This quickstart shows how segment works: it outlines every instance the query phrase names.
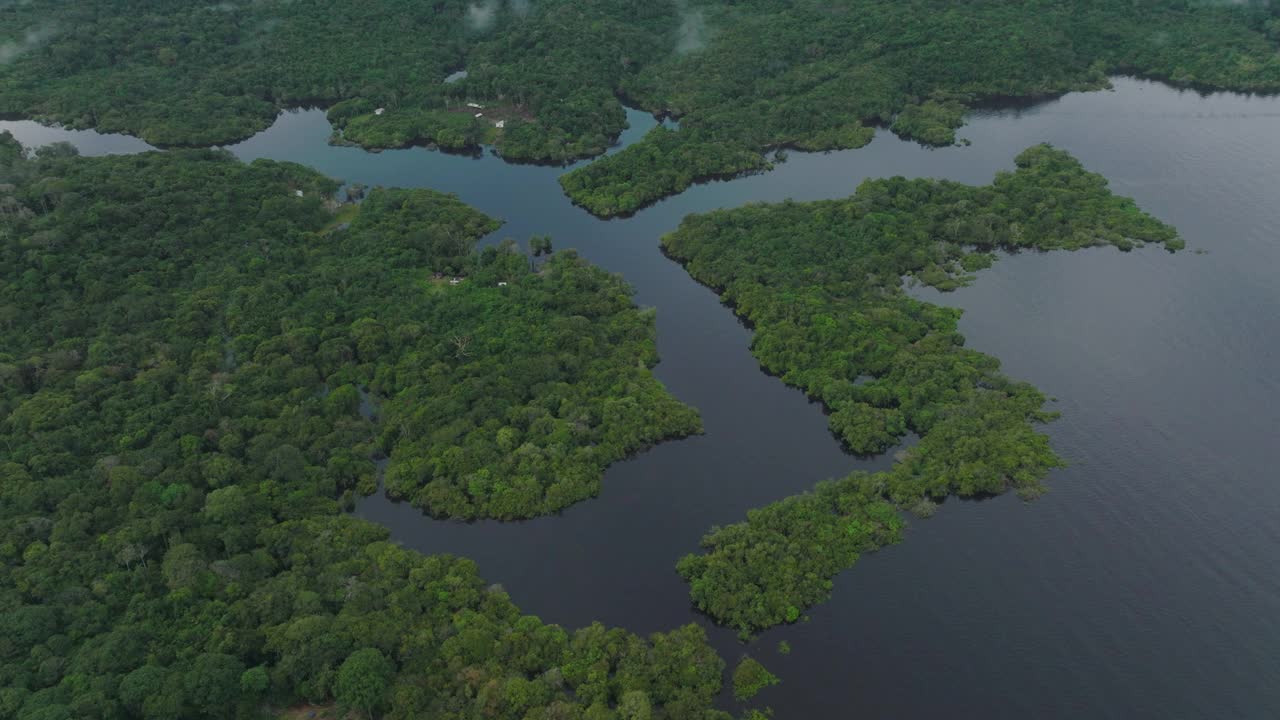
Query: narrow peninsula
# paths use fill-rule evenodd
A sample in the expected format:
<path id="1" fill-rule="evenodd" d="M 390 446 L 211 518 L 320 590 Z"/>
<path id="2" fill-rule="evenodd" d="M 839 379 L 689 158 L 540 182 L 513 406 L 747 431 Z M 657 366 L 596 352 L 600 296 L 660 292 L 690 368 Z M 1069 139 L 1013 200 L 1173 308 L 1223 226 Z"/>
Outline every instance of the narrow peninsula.
<path id="1" fill-rule="evenodd" d="M 663 248 L 756 328 L 751 350 L 766 370 L 824 403 L 832 432 L 854 453 L 876 454 L 894 447 L 910 432 L 920 436 L 889 472 L 859 473 L 748 513 L 746 521 L 714 530 L 702 540 L 706 553 L 686 556 L 677 566 L 700 610 L 745 634 L 799 618 L 804 609 L 828 597 L 832 576 L 853 564 L 860 553 L 900 539 L 902 524 L 897 511 L 908 507 L 925 516 L 944 497 L 993 495 L 1012 489 L 1028 497 L 1042 492 L 1041 479 L 1061 461 L 1035 426 L 1052 418 L 1038 389 L 1002 375 L 997 359 L 967 348 L 956 326 L 961 312 L 914 299 L 903 288 L 905 278 L 947 291 L 973 279 L 970 273 L 994 263 L 997 251 L 1070 250 L 1106 244 L 1124 250 L 1153 243 L 1174 251 L 1184 245 L 1173 229 L 1139 210 L 1132 200 L 1111 194 L 1104 177 L 1087 171 L 1067 153 L 1042 144 L 1019 154 L 1014 172 L 1000 172 L 990 186 L 976 187 L 940 180 L 896 178 L 866 181 L 846 200 L 750 206 L 689 217 L 663 240 Z"/>

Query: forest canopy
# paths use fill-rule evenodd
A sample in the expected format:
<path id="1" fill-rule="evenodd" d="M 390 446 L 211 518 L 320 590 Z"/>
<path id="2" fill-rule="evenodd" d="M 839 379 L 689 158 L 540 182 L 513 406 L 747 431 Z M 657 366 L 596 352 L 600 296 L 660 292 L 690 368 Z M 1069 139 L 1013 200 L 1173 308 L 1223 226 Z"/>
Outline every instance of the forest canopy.
<path id="1" fill-rule="evenodd" d="M 440 515 L 521 517 L 554 509 L 593 493 L 605 461 L 666 434 L 696 429 L 697 415 L 668 396 L 643 365 L 653 360 L 652 317 L 633 308 L 625 285 L 567 252 L 536 266 L 508 245 L 473 252 L 472 242 L 498 224 L 450 196 L 428 191 L 375 190 L 360 207 L 334 203 L 335 182 L 297 165 L 260 161 L 246 165 L 221 151 L 183 151 L 88 159 L 64 144 L 27 153 L 5 132 L 0 144 L 0 719 L 259 717 L 265 705 L 335 701 L 360 713 L 391 717 L 611 720 L 641 707 L 652 718 L 725 718 L 711 708 L 725 667 L 695 625 L 645 639 L 597 624 L 571 633 L 519 612 L 499 586 L 486 586 L 469 560 L 411 552 L 389 543 L 385 528 L 342 515 L 340 498 L 376 487 L 376 457 L 391 450 L 389 482 Z"/>
<path id="2" fill-rule="evenodd" d="M 1040 97 L 1105 86 L 1109 74 L 1135 74 L 1189 86 L 1243 91 L 1280 92 L 1280 2 L 1182 0 L 979 0 L 957 3 L 946 0 L 443 0 L 427 4 L 408 0 L 190 3 L 177 0 L 0 3 L 0 113 L 134 134 L 159 145 L 208 145 L 238 140 L 266 127 L 283 107 L 325 105 L 342 140 L 373 148 L 426 142 L 457 151 L 491 143 L 509 160 L 557 162 L 602 154 L 626 124 L 620 100 L 682 120 L 678 133 L 653 132 L 639 143 L 566 176 L 565 188 L 574 200 L 598 215 L 625 214 L 705 178 L 765 168 L 764 150 L 785 146 L 813 150 L 860 147 L 878 125 L 927 144 L 953 143 L 966 110 L 987 99 Z M 467 76 L 445 83 L 460 68 Z"/>
<path id="3" fill-rule="evenodd" d="M 83 423 L 101 423 L 115 451 L 170 452 L 184 443 L 193 469 L 235 477 L 265 463 L 279 477 L 312 483 L 320 495 L 374 490 L 374 454 L 389 454 L 386 488 L 439 516 L 521 518 L 552 512 L 597 493 L 604 466 L 661 439 L 700 431 L 698 415 L 668 395 L 645 366 L 656 363 L 653 313 L 634 308 L 626 285 L 567 251 L 533 263 L 509 243 L 475 253 L 472 242 L 499 225 L 450 196 L 424 190 L 375 190 L 359 205 L 334 213 L 331 181 L 298 166 L 260 161 L 247 166 L 220 152 L 200 151 L 103 159 L 52 158 L 31 163 L 9 198 L 18 238 L 4 252 L 4 343 L 17 383 L 8 387 L 4 406 L 19 424 L 43 416 L 56 437 L 76 435 Z M 366 387 L 385 422 L 375 426 L 359 412 Z M 155 393 L 165 398 L 164 422 L 156 422 Z"/>
<path id="4" fill-rule="evenodd" d="M 1150 242 L 1174 251 L 1184 245 L 1174 230 L 1110 191 L 1105 180 L 1062 151 L 1042 144 L 1019 154 L 1014 172 L 1000 172 L 991 185 L 979 187 L 941 180 L 892 178 L 866 181 L 846 200 L 749 206 L 687 217 L 663 242 L 664 249 L 756 328 L 751 350 L 766 370 L 824 403 L 832 432 L 853 452 L 872 455 L 895 447 L 911 432 L 919 437 L 888 472 L 855 475 L 749 513 L 746 521 L 711 531 L 702 542 L 707 553 L 687 556 L 678 564 L 698 608 L 745 633 L 798 619 L 804 609 L 828 596 L 832 576 L 855 562 L 859 553 L 898 540 L 901 533 L 900 507 L 927 514 L 947 495 L 982 496 L 1013 489 L 1033 497 L 1047 472 L 1062 462 L 1034 426 L 1052 418 L 1038 389 L 1002 375 L 997 359 L 967 348 L 957 328 L 960 311 L 917 300 L 904 291 L 904 278 L 949 291 L 973 279 L 969 272 L 991 265 L 997 251 L 1076 249 L 1107 244 L 1125 250 Z"/>
<path id="5" fill-rule="evenodd" d="M 1264 2 L 1215 3 L 1186 0 L 1115 2 L 1108 0 L 982 0 L 960 3 L 943 0 L 804 0 L 700 3 L 704 41 L 695 51 L 673 54 L 629 78 L 623 93 L 644 108 L 681 118 L 678 151 L 664 150 L 657 161 L 647 158 L 672 141 L 656 131 L 637 144 L 566 175 L 562 185 L 573 200 L 599 216 L 624 214 L 683 189 L 698 179 L 763 168 L 762 151 L 780 147 L 821 150 L 861 147 L 870 140 L 873 127 L 888 127 L 896 134 L 931 146 L 954 143 L 966 109 L 989 99 L 1049 97 L 1069 91 L 1105 88 L 1108 74 L 1133 74 L 1195 87 L 1268 92 L 1280 91 L 1280 4 Z M 734 158 L 742 152 L 758 157 L 753 165 Z"/>

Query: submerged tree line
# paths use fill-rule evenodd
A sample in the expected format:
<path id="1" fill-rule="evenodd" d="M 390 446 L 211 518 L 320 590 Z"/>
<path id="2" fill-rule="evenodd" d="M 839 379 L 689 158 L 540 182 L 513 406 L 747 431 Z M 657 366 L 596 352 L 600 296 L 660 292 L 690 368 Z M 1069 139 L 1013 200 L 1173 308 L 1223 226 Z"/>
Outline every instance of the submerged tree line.
<path id="1" fill-rule="evenodd" d="M 260 161 L 247 165 L 220 151 L 183 151 L 88 159 L 61 145 L 28 154 L 6 133 L 0 141 L 0 714 L 13 719 L 258 717 L 268 705 L 334 701 L 358 713 L 391 717 L 557 719 L 728 718 L 712 707 L 725 666 L 695 625 L 646 638 L 596 625 L 570 632 L 520 613 L 500 586 L 487 586 L 468 559 L 418 554 L 389 543 L 384 528 L 342 514 L 343 499 L 377 486 L 377 457 L 390 453 L 387 486 L 436 514 L 457 517 L 524 517 L 556 509 L 593 493 L 605 463 L 660 437 L 697 430 L 697 415 L 668 395 L 643 366 L 654 361 L 652 315 L 633 308 L 626 285 L 565 251 L 534 267 L 508 244 L 475 252 L 473 242 L 498 224 L 450 196 L 428 191 L 374 190 L 359 208 L 333 202 L 334 182 L 298 165 Z M 360 411 L 364 386 L 382 401 L 380 423 Z"/>
<path id="2" fill-rule="evenodd" d="M 1039 97 L 1106 86 L 1108 74 L 1135 74 L 1195 87 L 1274 92 L 1280 89 L 1280 4 L 1261 0 L 1206 2 L 1202 0 L 979 0 L 959 4 L 945 0 L 441 0 L 427 4 L 408 0 L 190 3 L 177 0 L 140 0 L 123 6 L 113 0 L 32 1 L 0 4 L 0 113 L 136 134 L 156 144 L 216 144 L 244 138 L 266 127 L 281 108 L 321 103 L 344 140 L 374 149 L 422 142 L 459 150 L 493 142 L 504 158 L 557 163 L 602 154 L 626 125 L 620 97 L 648 111 L 680 117 L 680 131 L 656 129 L 634 146 L 566 175 L 563 186 L 574 201 L 600 216 L 628 213 L 701 179 L 764 169 L 766 149 L 784 147 L 816 150 L 861 147 L 877 125 L 933 146 L 954 142 L 966 109 L 987 99 Z M 463 67 L 467 77 L 447 84 L 444 79 Z"/>

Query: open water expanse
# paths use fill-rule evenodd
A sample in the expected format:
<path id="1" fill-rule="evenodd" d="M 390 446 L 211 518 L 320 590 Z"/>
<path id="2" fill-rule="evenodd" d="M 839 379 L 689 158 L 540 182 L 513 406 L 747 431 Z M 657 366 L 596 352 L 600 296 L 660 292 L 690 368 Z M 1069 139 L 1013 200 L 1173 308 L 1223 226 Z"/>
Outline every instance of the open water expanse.
<path id="1" fill-rule="evenodd" d="M 550 233 L 557 249 L 573 248 L 632 283 L 638 304 L 657 307 L 661 381 L 704 416 L 706 435 L 661 445 L 608 470 L 602 495 L 552 517 L 516 524 L 438 522 L 378 496 L 361 501 L 356 513 L 389 527 L 394 538 L 421 551 L 468 555 L 526 611 L 571 628 L 596 620 L 646 633 L 699 621 L 731 665 L 748 650 L 784 679 L 757 697 L 783 720 L 834 718 L 1280 718 L 1280 162 L 1280 99 L 1178 91 L 1155 83 L 1117 78 L 1115 91 L 1072 95 L 1031 107 L 977 113 L 960 132 L 973 146 L 928 150 L 882 132 L 864 149 L 824 154 L 794 153 L 771 173 L 699 186 L 625 220 L 599 221 L 567 202 L 556 181 L 564 168 L 520 166 L 417 149 L 373 153 L 328 145 L 329 128 L 321 111 L 286 112 L 273 127 L 232 149 L 239 157 L 297 161 L 349 182 L 446 190 L 507 223 L 487 241 Z M 1029 145 L 1046 141 L 1066 149 L 1151 213 L 1177 227 L 1189 244 L 1186 252 L 1094 250 L 1004 257 L 970 287 L 948 295 L 922 289 L 919 296 L 966 309 L 961 327 L 971 346 L 1000 358 L 1008 375 L 1032 382 L 1054 398 L 1063 418 L 1044 428 L 1070 466 L 1049 476 L 1050 494 L 1028 505 L 1011 496 L 980 502 L 947 501 L 932 520 L 912 521 L 904 543 L 870 555 L 837 578 L 832 600 L 811 610 L 810 621 L 769 631 L 748 647 L 692 610 L 674 565 L 711 526 L 742 520 L 746 511 L 856 469 L 886 467 L 891 459 L 858 460 L 841 452 L 818 405 L 762 372 L 749 352 L 750 331 L 658 249 L 658 240 L 687 214 L 752 202 L 846 197 L 866 178 L 892 175 L 941 177 L 984 185 Z M 146 150 L 141 141 L 3 122 L 26 144 L 72 139 L 86 154 Z M 633 111 L 627 143 L 656 122 Z M 794 647 L 789 657 L 774 651 L 784 638 Z"/>

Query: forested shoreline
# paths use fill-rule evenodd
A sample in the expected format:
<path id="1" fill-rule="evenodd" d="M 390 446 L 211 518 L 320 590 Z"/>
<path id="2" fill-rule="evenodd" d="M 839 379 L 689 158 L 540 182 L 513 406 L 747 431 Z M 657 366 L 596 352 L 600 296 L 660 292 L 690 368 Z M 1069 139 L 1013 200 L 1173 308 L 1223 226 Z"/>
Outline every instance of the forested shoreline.
<path id="1" fill-rule="evenodd" d="M 520 613 L 499 585 L 487 586 L 468 559 L 420 554 L 390 544 L 385 528 L 343 515 L 344 498 L 376 488 L 375 458 L 390 449 L 388 485 L 441 515 L 516 517 L 550 511 L 593 493 L 608 458 L 669 434 L 696 430 L 697 415 L 666 394 L 644 366 L 653 362 L 652 315 L 634 309 L 625 285 L 568 252 L 530 258 L 509 244 L 475 253 L 471 243 L 498 224 L 447 194 L 375 188 L 358 208 L 334 202 L 335 182 L 299 165 L 261 161 L 245 165 L 222 151 L 178 151 L 86 159 L 64 144 L 40 149 L 31 158 L 7 133 L 0 136 L 0 439 L 5 451 L 0 466 L 0 717 L 17 719 L 259 717 L 269 708 L 308 700 L 390 718 L 728 718 L 712 708 L 725 667 L 696 625 L 645 638 L 596 625 L 570 632 Z M 360 413 L 361 386 L 383 398 L 381 423 Z M 619 395 L 591 382 L 601 372 Z M 455 391 L 439 400 L 428 396 L 444 385 Z M 541 484 L 548 474 L 575 484 Z"/>
<path id="2" fill-rule="evenodd" d="M 133 134 L 156 145 L 207 145 L 237 141 L 267 127 L 282 108 L 324 104 L 341 140 L 374 149 L 424 143 L 459 151 L 489 144 L 511 161 L 559 163 L 599 155 L 615 141 L 626 122 L 619 97 L 682 122 L 679 132 L 655 131 L 631 147 L 568 174 L 562 184 L 574 201 L 600 216 L 622 215 L 682 190 L 694 181 L 766 168 L 765 151 L 788 147 L 815 150 L 861 147 L 877 125 L 929 145 L 951 144 L 968 108 L 992 98 L 1040 98 L 1106 86 L 1108 74 L 1131 74 L 1190 87 L 1256 92 L 1280 92 L 1280 5 L 1259 1 L 1224 3 L 1175 0 L 1117 3 L 1106 0 L 986 0 L 958 5 L 940 0 L 880 0 L 633 3 L 628 0 L 446 0 L 428 5 L 392 0 L 357 6 L 326 0 L 306 3 L 228 2 L 205 6 L 169 0 L 141 0 L 126 7 L 104 0 L 69 3 L 35 0 L 0 6 L 0 113 Z M 467 77 L 447 84 L 444 79 L 461 67 Z"/>
<path id="3" fill-rule="evenodd" d="M 183 3 L 173 0 L 0 1 L 0 115 L 136 135 L 169 151 L 86 159 L 64 144 L 29 152 L 0 134 L 0 719 L 256 717 L 296 702 L 327 703 L 366 717 L 540 720 L 730 720 L 716 705 L 726 667 L 696 623 L 646 638 L 596 624 L 570 632 L 525 614 L 468 559 L 404 550 L 379 526 L 345 515 L 358 497 L 382 490 L 438 519 L 511 521 L 550 515 L 597 495 L 607 466 L 664 440 L 702 433 L 701 418 L 657 381 L 655 312 L 636 308 L 628 284 L 542 237 L 475 248 L 502 224 L 443 192 L 376 188 L 358 203 L 339 201 L 339 182 L 293 163 L 243 162 L 212 146 L 252 137 L 288 107 L 324 106 L 336 142 L 372 150 L 419 145 L 558 166 L 604 154 L 626 126 L 622 101 L 680 122 L 559 177 L 565 195 L 597 217 L 623 217 L 701 181 L 766 171 L 790 148 L 818 151 L 864 147 L 879 128 L 930 147 L 961 142 L 966 113 L 985 102 L 1103 89 L 1115 73 L 1159 79 L 1181 87 L 1280 92 L 1280 2 L 984 0 L 959 5 L 945 0 L 438 0 Z M 880 454 L 917 435 L 889 470 L 827 481 L 707 531 L 700 550 L 677 561 L 694 607 L 746 639 L 802 617 L 860 555 L 903 539 L 903 510 L 928 517 L 945 498 L 1043 493 L 1042 479 L 1063 462 L 1037 427 L 1055 418 L 1039 389 L 1005 376 L 996 358 L 965 348 L 957 311 L 911 298 L 905 282 L 955 290 L 1006 252 L 1156 245 L 1177 251 L 1182 239 L 1060 149 L 1036 145 L 986 186 L 897 178 L 867 181 L 847 200 L 756 205 L 686 217 L 661 248 L 755 329 L 751 350 L 762 368 L 825 406 L 832 434 L 854 455 Z M 755 659 L 744 658 L 732 676 L 734 697 L 744 701 L 780 681 Z"/>
<path id="4" fill-rule="evenodd" d="M 909 431 L 920 440 L 902 452 L 891 470 L 822 483 L 814 490 L 749 512 L 746 521 L 711 530 L 703 540 L 704 554 L 689 554 L 677 564 L 698 608 L 744 635 L 800 618 L 804 609 L 828 597 L 832 576 L 856 562 L 859 554 L 901 539 L 900 508 L 928 516 L 945 496 L 987 496 L 1014 490 L 1029 498 L 1043 492 L 1042 477 L 1062 462 L 1034 426 L 1052 419 L 1039 390 L 1002 375 L 997 359 L 966 348 L 957 327 L 960 311 L 916 300 L 903 291 L 904 278 L 949 291 L 973 279 L 970 273 L 992 264 L 996 251 L 1076 249 L 1107 244 L 1125 251 L 1151 242 L 1175 251 L 1184 245 L 1173 229 L 1140 211 L 1131 200 L 1111 194 L 1106 182 L 1063 151 L 1038 145 L 1017 156 L 1015 172 L 1001 172 L 990 186 L 977 187 L 946 181 L 896 178 L 866 181 L 846 200 L 749 206 L 688 217 L 662 241 L 665 251 L 755 327 L 751 351 L 766 369 L 825 405 L 831 430 L 853 453 L 880 453 L 897 445 Z"/>

